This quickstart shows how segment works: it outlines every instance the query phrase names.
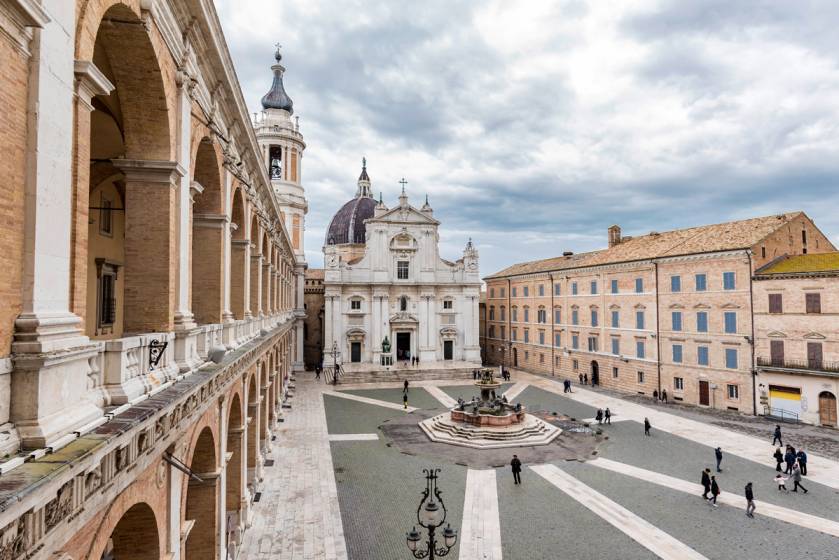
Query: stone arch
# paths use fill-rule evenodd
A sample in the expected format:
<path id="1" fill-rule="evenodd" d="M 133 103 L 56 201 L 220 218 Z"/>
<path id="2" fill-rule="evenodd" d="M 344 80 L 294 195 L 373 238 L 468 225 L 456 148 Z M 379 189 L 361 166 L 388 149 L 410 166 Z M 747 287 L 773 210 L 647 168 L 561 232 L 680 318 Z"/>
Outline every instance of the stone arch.
<path id="1" fill-rule="evenodd" d="M 218 492 L 218 466 L 215 437 L 210 426 L 205 426 L 198 435 L 189 464 L 189 469 L 199 477 L 200 481 L 190 478 L 187 485 L 185 516 L 186 522 L 193 522 L 185 544 L 185 560 L 207 560 L 217 558 L 218 540 L 217 514 Z"/>
<path id="2" fill-rule="evenodd" d="M 268 361 L 267 358 L 261 361 L 259 365 L 259 389 L 261 409 L 260 410 L 260 425 L 259 436 L 261 448 L 266 449 L 269 435 L 269 410 L 270 406 L 268 393 L 269 375 Z"/>
<path id="3" fill-rule="evenodd" d="M 259 420 L 258 375 L 254 371 L 250 376 L 247 385 L 247 421 L 246 425 L 247 453 L 247 479 L 248 485 L 252 485 L 256 480 L 259 457 L 259 443 L 258 445 Z"/>
<path id="4" fill-rule="evenodd" d="M 196 322 L 200 324 L 221 323 L 224 309 L 224 233 L 223 226 L 226 219 L 223 208 L 221 154 L 217 144 L 205 136 L 197 145 L 196 150 L 192 188 L 192 232 L 191 281 L 192 311 Z"/>
<path id="5" fill-rule="evenodd" d="M 131 560 L 158 560 L 161 556 L 161 538 L 155 513 L 151 506 L 145 502 L 136 502 L 124 512 L 114 527 L 110 535 L 104 543 L 104 548 L 99 552 L 90 556 L 91 560 L 102 558 L 111 558 Z M 136 544 L 143 543 L 142 547 Z"/>
<path id="6" fill-rule="evenodd" d="M 262 262 L 263 258 L 262 251 L 262 237 L 260 234 L 260 226 L 256 214 L 253 214 L 250 227 L 251 258 L 250 267 L 250 310 L 253 315 L 257 316 L 261 310 L 262 290 Z"/>
<path id="7" fill-rule="evenodd" d="M 243 503 L 244 460 L 243 456 L 244 446 L 244 434 L 245 430 L 243 409 L 240 395 L 238 391 L 231 398 L 227 419 L 227 440 L 226 451 L 232 455 L 226 466 L 226 493 L 225 500 L 227 516 L 227 524 L 226 529 L 228 533 L 238 530 L 242 523 L 241 514 Z"/>
<path id="8" fill-rule="evenodd" d="M 272 308 L 270 299 L 272 291 L 271 288 L 270 275 L 271 265 L 273 261 L 271 260 L 272 254 L 272 245 L 267 231 L 263 229 L 262 236 L 262 252 L 263 256 L 262 263 L 262 283 L 261 305 L 265 314 L 270 314 Z"/>
<path id="9" fill-rule="evenodd" d="M 248 267 L 248 249 L 249 241 L 246 236 L 245 199 L 242 187 L 238 187 L 233 191 L 230 207 L 231 233 L 231 241 L 230 300 L 231 310 L 235 318 L 240 320 L 245 318 L 248 310 L 246 295 L 246 271 Z"/>
<path id="10" fill-rule="evenodd" d="M 85 317 L 87 334 L 95 338 L 116 338 L 127 332 L 169 331 L 174 326 L 176 249 L 172 239 L 177 213 L 177 189 L 165 188 L 178 180 L 182 170 L 172 161 L 174 120 L 174 73 L 170 58 L 154 25 L 147 29 L 137 2 L 120 3 L 101 0 L 86 3 L 80 12 L 76 57 L 79 80 L 97 84 L 88 110 L 77 110 L 76 139 L 77 173 L 73 260 L 73 309 Z M 119 208 L 95 189 L 102 188 L 95 178 L 120 175 L 111 182 L 122 194 Z M 112 231 L 108 224 L 124 220 L 124 234 Z M 89 216 L 98 219 L 96 228 L 89 228 Z"/>

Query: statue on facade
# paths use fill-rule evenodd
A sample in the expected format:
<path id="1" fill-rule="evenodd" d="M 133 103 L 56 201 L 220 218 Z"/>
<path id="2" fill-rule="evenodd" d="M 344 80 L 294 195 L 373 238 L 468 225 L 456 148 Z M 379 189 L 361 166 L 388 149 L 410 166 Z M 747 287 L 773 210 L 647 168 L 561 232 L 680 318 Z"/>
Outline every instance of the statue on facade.
<path id="1" fill-rule="evenodd" d="M 385 336 L 382 343 L 382 352 L 387 354 L 390 353 L 391 349 L 391 344 L 389 340 L 387 335 L 385 335 Z"/>

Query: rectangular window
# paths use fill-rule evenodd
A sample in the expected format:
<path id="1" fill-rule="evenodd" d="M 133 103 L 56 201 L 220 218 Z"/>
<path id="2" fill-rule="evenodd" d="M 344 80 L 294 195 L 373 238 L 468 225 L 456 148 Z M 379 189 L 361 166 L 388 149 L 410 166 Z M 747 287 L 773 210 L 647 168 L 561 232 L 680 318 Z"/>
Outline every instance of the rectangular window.
<path id="1" fill-rule="evenodd" d="M 494 298 L 495 296 L 495 292 L 494 288 L 490 288 L 490 298 Z"/>
<path id="2" fill-rule="evenodd" d="M 500 309 L 500 319 L 501 321 L 505 321 L 506 319 L 505 317 L 506 313 L 506 309 L 503 305 Z"/>
<path id="3" fill-rule="evenodd" d="M 517 297 L 517 286 L 516 288 L 515 286 L 511 288 L 511 296 L 513 297 Z"/>
<path id="4" fill-rule="evenodd" d="M 577 282 L 573 282 L 571 285 L 571 289 L 572 295 L 577 295 L 578 293 L 578 289 Z"/>
<path id="5" fill-rule="evenodd" d="M 683 359 L 683 349 L 681 344 L 674 344 L 672 347 L 672 357 L 674 363 L 682 363 Z"/>
<path id="6" fill-rule="evenodd" d="M 361 308 L 361 301 L 359 300 L 351 300 L 351 309 L 354 310 L 360 310 Z"/>
<path id="7" fill-rule="evenodd" d="M 572 309 L 572 324 L 574 325 L 578 325 L 579 323 L 578 310 L 574 309 L 573 311 Z"/>
<path id="8" fill-rule="evenodd" d="M 617 367 L 613 367 L 612 370 L 613 378 L 618 378 L 619 374 L 619 368 Z"/>
<path id="9" fill-rule="evenodd" d="M 612 310 L 611 313 L 611 327 L 614 328 L 619 328 L 619 318 L 620 314 L 618 310 Z"/>
<path id="10" fill-rule="evenodd" d="M 573 361 L 572 359 L 572 368 L 575 372 L 576 371 L 579 369 L 579 365 L 578 360 L 574 359 Z"/>
<path id="11" fill-rule="evenodd" d="M 443 303 L 443 309 L 447 309 L 451 310 L 453 307 L 453 301 L 451 300 L 444 300 Z"/>
<path id="12" fill-rule="evenodd" d="M 397 261 L 397 279 L 409 279 L 409 261 Z"/>
<path id="13" fill-rule="evenodd" d="M 645 322 L 644 311 L 636 311 L 636 329 L 643 329 L 646 327 L 644 326 Z"/>
<path id="14" fill-rule="evenodd" d="M 495 338 L 495 330 L 494 325 L 490 325 L 489 328 L 489 338 Z"/>
<path id="15" fill-rule="evenodd" d="M 682 331 L 682 312 L 678 311 L 674 311 L 671 313 L 672 331 L 677 332 Z"/>
<path id="16" fill-rule="evenodd" d="M 545 335 L 544 331 L 540 331 L 539 334 L 539 343 L 540 345 L 544 345 L 545 343 Z"/>
<path id="17" fill-rule="evenodd" d="M 706 274 L 702 273 L 695 274 L 695 291 L 707 291 L 707 279 Z"/>
<path id="18" fill-rule="evenodd" d="M 554 295 L 556 296 L 560 296 L 561 294 L 561 285 L 559 284 L 555 284 L 554 287 Z"/>
<path id="19" fill-rule="evenodd" d="M 806 309 L 806 313 L 811 314 L 821 314 L 820 293 L 806 293 L 805 296 Z"/>
<path id="20" fill-rule="evenodd" d="M 708 316 L 707 312 L 701 311 L 702 312 L 697 312 L 696 319 L 697 332 L 708 332 Z"/>
<path id="21" fill-rule="evenodd" d="M 681 281 L 680 276 L 676 275 L 677 276 L 671 276 L 671 292 L 680 292 L 681 290 Z"/>
<path id="22" fill-rule="evenodd" d="M 737 316 L 736 312 L 724 312 L 724 332 L 728 334 L 735 334 L 737 331 Z"/>
<path id="23" fill-rule="evenodd" d="M 596 337 L 589 337 L 588 340 L 588 351 L 593 352 L 597 352 L 598 350 L 598 338 Z"/>
<path id="24" fill-rule="evenodd" d="M 555 346 L 560 347 L 561 345 L 561 333 L 555 333 Z"/>
<path id="25" fill-rule="evenodd" d="M 645 343 L 643 340 L 639 340 L 637 341 L 636 342 L 636 354 L 637 358 L 645 358 Z"/>
<path id="26" fill-rule="evenodd" d="M 539 363 L 544 363 L 544 353 L 540 353 L 539 358 Z"/>
<path id="27" fill-rule="evenodd" d="M 546 323 L 546 310 L 542 309 L 537 310 L 537 322 L 542 324 Z"/>
<path id="28" fill-rule="evenodd" d="M 731 348 L 725 348 L 725 367 L 729 369 L 737 369 L 738 365 L 738 353 L 737 349 Z"/>
<path id="29" fill-rule="evenodd" d="M 511 329 L 511 336 L 513 341 L 517 341 L 518 340 L 517 335 L 518 334 L 517 329 L 513 328 L 515 329 Z"/>
<path id="30" fill-rule="evenodd" d="M 99 279 L 100 286 L 99 287 L 98 307 L 99 327 L 109 327 L 113 325 L 115 321 L 116 311 L 116 288 L 115 290 L 116 274 L 107 265 L 105 265 Z M 108 273 L 104 270 L 109 268 Z"/>
<path id="31" fill-rule="evenodd" d="M 538 286 L 538 290 L 539 296 L 544 296 L 544 285 L 541 284 Z"/>
<path id="32" fill-rule="evenodd" d="M 611 293 L 615 294 L 619 293 L 618 290 L 618 280 L 616 279 L 612 279 L 611 282 Z"/>
<path id="33" fill-rule="evenodd" d="M 707 366 L 709 365 L 709 348 L 706 346 L 697 346 L 697 361 L 698 365 Z"/>
<path id="34" fill-rule="evenodd" d="M 108 236 L 112 235 L 112 201 L 102 196 L 101 201 L 99 225 L 99 232 L 104 235 Z"/>
<path id="35" fill-rule="evenodd" d="M 739 385 L 734 385 L 728 384 L 727 389 L 728 399 L 733 400 L 739 400 Z"/>
<path id="36" fill-rule="evenodd" d="M 523 331 L 524 341 L 525 343 L 529 343 L 529 329 L 524 329 Z"/>
<path id="37" fill-rule="evenodd" d="M 674 377 L 673 382 L 673 386 L 674 390 L 679 391 L 683 391 L 684 389 L 684 379 L 681 377 Z"/>
<path id="38" fill-rule="evenodd" d="M 616 337 L 615 337 L 611 339 L 611 353 L 615 355 L 619 355 L 620 353 L 620 339 Z"/>
<path id="39" fill-rule="evenodd" d="M 518 322 L 518 312 L 517 308 L 513 307 L 511 311 L 511 318 L 512 322 Z"/>
<path id="40" fill-rule="evenodd" d="M 768 297 L 769 309 L 769 313 L 776 314 L 783 313 L 783 299 L 782 294 L 778 293 L 773 294 L 769 294 Z"/>
<path id="41" fill-rule="evenodd" d="M 596 295 L 598 293 L 597 289 L 598 291 L 597 281 L 591 281 L 590 284 L 590 292 L 592 295 Z"/>
<path id="42" fill-rule="evenodd" d="M 524 297 L 528 297 L 529 295 L 529 286 L 524 286 L 523 289 L 523 295 Z"/>
<path id="43" fill-rule="evenodd" d="M 500 329 L 500 337 L 501 339 L 505 339 L 505 334 L 506 336 L 505 329 L 506 329 L 505 326 L 501 326 Z"/>
<path id="44" fill-rule="evenodd" d="M 558 324 L 562 323 L 561 322 L 561 309 L 555 309 L 554 312 L 554 322 Z"/>
<path id="45" fill-rule="evenodd" d="M 635 293 L 643 293 L 643 278 L 636 278 L 635 281 Z"/>
<path id="46" fill-rule="evenodd" d="M 807 342 L 807 349 L 808 367 L 812 369 L 821 369 L 823 364 L 822 355 L 822 344 L 818 342 Z"/>
<path id="47" fill-rule="evenodd" d="M 572 349 L 578 349 L 579 347 L 579 335 L 575 334 L 572 334 Z"/>
<path id="48" fill-rule="evenodd" d="M 525 307 L 524 310 L 524 322 L 529 322 L 529 308 Z"/>
<path id="49" fill-rule="evenodd" d="M 735 273 L 730 271 L 728 272 L 723 272 L 723 290 L 734 290 L 736 286 L 735 283 Z"/>
<path id="50" fill-rule="evenodd" d="M 524 360 L 526 363 L 529 359 L 529 353 L 530 352 L 526 351 L 524 353 Z"/>
<path id="51" fill-rule="evenodd" d="M 644 382 L 644 372 L 642 371 L 638 371 L 637 374 L 637 379 L 639 384 L 643 384 Z"/>
<path id="52" fill-rule="evenodd" d="M 502 298 L 506 297 L 506 288 L 502 288 L 504 287 L 500 288 L 500 297 Z"/>
<path id="53" fill-rule="evenodd" d="M 495 320 L 495 309 L 494 307 L 490 307 L 489 310 L 489 320 Z"/>
<path id="54" fill-rule="evenodd" d="M 598 314 L 597 310 L 591 310 L 591 326 L 594 327 L 598 326 Z"/>
<path id="55" fill-rule="evenodd" d="M 770 352 L 771 364 L 775 366 L 782 366 L 784 363 L 784 340 L 770 340 Z"/>

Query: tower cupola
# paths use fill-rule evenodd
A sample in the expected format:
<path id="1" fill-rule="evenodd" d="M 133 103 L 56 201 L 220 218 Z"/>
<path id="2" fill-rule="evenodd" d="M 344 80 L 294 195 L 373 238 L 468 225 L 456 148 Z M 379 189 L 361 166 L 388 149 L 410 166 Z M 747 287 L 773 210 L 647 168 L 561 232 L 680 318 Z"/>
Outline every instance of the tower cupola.
<path id="1" fill-rule="evenodd" d="M 271 88 L 261 99 L 261 104 L 264 109 L 278 109 L 287 111 L 289 114 L 293 114 L 293 102 L 284 89 L 283 78 L 283 74 L 286 68 L 281 64 L 282 56 L 278 45 L 275 55 L 276 64 L 271 66 L 274 76 Z"/>

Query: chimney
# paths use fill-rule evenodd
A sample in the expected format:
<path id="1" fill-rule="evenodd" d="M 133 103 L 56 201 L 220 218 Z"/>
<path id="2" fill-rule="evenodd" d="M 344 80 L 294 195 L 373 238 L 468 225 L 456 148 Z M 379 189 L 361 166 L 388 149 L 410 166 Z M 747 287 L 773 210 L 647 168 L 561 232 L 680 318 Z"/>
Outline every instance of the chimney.
<path id="1" fill-rule="evenodd" d="M 573 255 L 574 253 L 571 251 L 566 251 L 561 254 L 565 257 L 569 257 Z"/>
<path id="2" fill-rule="evenodd" d="M 610 248 L 620 243 L 621 241 L 621 227 L 617 225 L 613 225 L 608 228 L 608 247 Z"/>

